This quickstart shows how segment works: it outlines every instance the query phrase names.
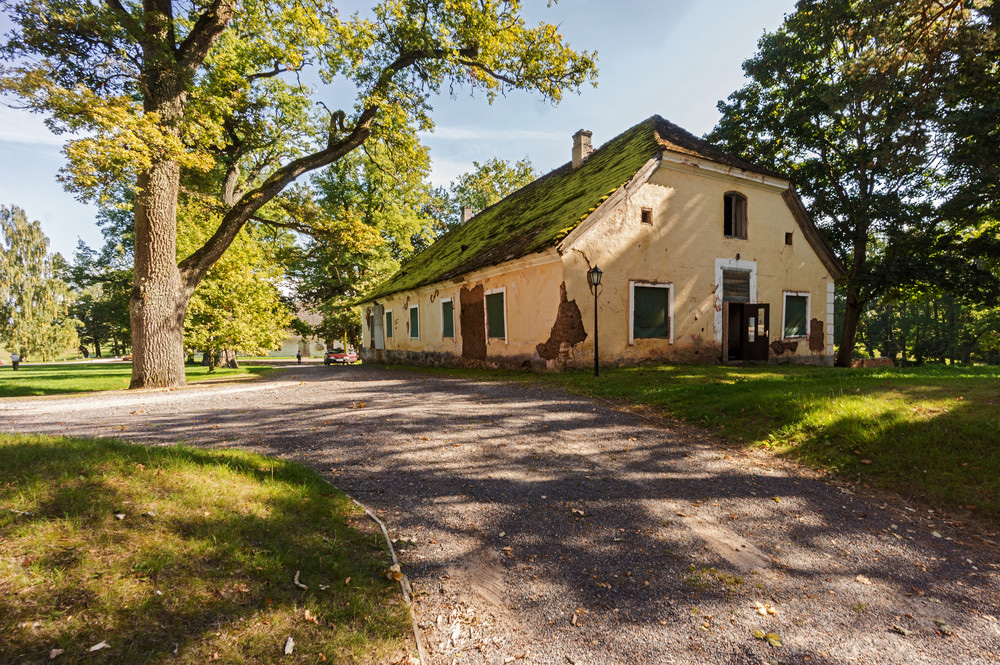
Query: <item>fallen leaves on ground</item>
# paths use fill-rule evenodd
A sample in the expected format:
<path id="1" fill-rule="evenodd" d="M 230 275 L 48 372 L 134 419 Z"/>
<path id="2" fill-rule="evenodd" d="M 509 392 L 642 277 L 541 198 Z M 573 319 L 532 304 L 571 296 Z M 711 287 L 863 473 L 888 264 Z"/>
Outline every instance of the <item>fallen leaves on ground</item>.
<path id="1" fill-rule="evenodd" d="M 777 648 L 782 646 L 780 637 L 777 633 L 771 632 L 766 633 L 763 631 L 758 629 L 753 631 L 753 636 L 757 639 L 767 642 L 771 646 Z"/>
<path id="2" fill-rule="evenodd" d="M 761 601 L 755 601 L 754 606 L 758 614 L 762 616 L 777 615 L 777 610 L 769 604 L 760 602 Z"/>

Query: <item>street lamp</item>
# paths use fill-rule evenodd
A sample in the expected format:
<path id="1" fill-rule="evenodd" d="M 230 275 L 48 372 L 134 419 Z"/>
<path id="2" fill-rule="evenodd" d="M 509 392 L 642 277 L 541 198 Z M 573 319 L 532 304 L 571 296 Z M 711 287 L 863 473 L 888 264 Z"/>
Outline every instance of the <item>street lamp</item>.
<path id="1" fill-rule="evenodd" d="M 594 294 L 594 376 L 599 377 L 599 362 L 598 339 L 598 288 L 601 282 L 603 271 L 596 265 L 588 271 L 587 276 L 589 285 Z"/>

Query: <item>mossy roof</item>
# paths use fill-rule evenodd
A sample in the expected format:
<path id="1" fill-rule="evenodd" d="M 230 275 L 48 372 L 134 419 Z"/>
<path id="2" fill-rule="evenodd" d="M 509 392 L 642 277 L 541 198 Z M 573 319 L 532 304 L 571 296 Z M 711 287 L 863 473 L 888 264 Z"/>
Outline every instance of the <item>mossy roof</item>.
<path id="1" fill-rule="evenodd" d="M 653 116 L 620 134 L 596 150 L 580 167 L 575 169 L 568 163 L 556 169 L 484 210 L 467 222 L 454 228 L 401 266 L 400 270 L 358 301 L 368 302 L 396 293 L 457 277 L 472 271 L 525 256 L 553 246 L 586 219 L 600 203 L 631 179 L 647 161 L 665 150 L 687 154 L 711 161 L 771 176 L 776 174 L 736 158 L 658 116 Z"/>

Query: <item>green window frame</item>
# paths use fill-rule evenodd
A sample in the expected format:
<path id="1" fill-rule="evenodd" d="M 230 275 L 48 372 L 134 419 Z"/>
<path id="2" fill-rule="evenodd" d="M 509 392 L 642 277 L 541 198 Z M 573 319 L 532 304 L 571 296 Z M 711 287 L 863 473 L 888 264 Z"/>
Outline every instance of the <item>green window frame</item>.
<path id="1" fill-rule="evenodd" d="M 419 339 L 419 307 L 416 305 L 411 305 L 409 309 L 410 327 L 410 339 Z"/>
<path id="2" fill-rule="evenodd" d="M 808 333 L 808 318 L 810 294 L 806 292 L 785 292 L 784 297 L 782 326 L 783 338 L 805 338 Z"/>
<path id="3" fill-rule="evenodd" d="M 387 339 L 393 337 L 393 324 L 392 314 L 391 310 L 385 310 L 385 336 Z"/>
<path id="4" fill-rule="evenodd" d="M 452 299 L 444 299 L 441 301 L 442 311 L 442 338 L 455 338 L 454 325 L 454 303 Z"/>
<path id="5" fill-rule="evenodd" d="M 630 344 L 637 339 L 666 339 L 673 344 L 672 310 L 673 306 L 673 284 L 638 282 L 632 281 L 631 285 L 630 302 Z"/>
<path id="6" fill-rule="evenodd" d="M 505 342 L 507 341 L 506 326 L 505 287 L 485 293 L 485 300 L 486 326 L 488 339 L 501 339 Z"/>

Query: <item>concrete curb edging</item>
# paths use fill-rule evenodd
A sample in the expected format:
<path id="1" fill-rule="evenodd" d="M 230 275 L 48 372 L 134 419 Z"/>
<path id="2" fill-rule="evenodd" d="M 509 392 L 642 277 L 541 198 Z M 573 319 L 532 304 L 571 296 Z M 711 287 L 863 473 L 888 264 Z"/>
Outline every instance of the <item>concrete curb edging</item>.
<path id="1" fill-rule="evenodd" d="M 409 611 L 412 629 L 416 644 L 421 665 L 425 665 L 428 661 L 423 641 L 414 611 L 412 600 L 412 587 L 404 572 L 399 582 L 404 601 Z M 399 561 L 393 546 L 386 526 L 373 512 L 354 498 L 350 497 L 353 502 L 364 511 L 367 516 L 378 524 L 382 532 L 394 565 L 400 565 Z"/>

